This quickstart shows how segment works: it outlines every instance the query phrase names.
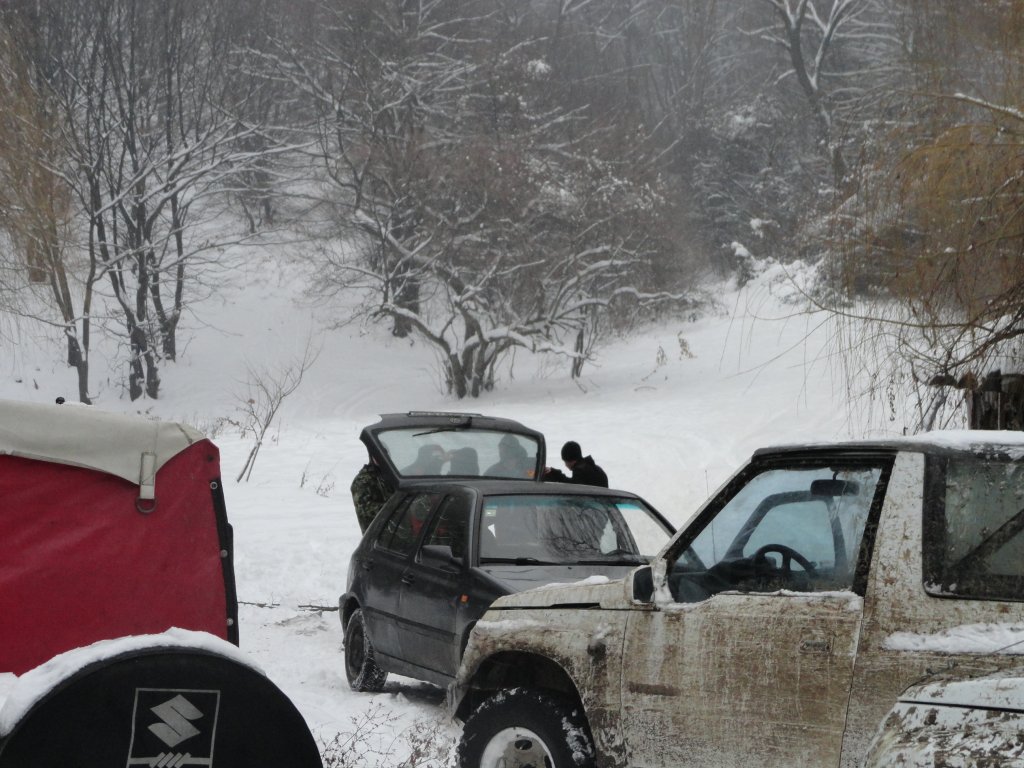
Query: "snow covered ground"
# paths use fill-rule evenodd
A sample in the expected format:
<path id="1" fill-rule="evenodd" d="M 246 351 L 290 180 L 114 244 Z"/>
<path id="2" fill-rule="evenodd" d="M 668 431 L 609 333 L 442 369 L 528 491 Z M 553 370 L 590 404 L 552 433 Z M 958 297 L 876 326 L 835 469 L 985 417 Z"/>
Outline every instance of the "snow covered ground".
<path id="1" fill-rule="evenodd" d="M 475 401 L 456 401 L 440 393 L 431 353 L 423 345 L 390 337 L 386 329 L 322 330 L 331 318 L 296 301 L 302 287 L 293 274 L 254 260 L 244 289 L 196 305 L 181 338 L 182 361 L 163 367 L 163 399 L 133 404 L 120 397 L 120 372 L 106 369 L 97 350 L 92 379 L 98 408 L 186 421 L 211 435 L 220 448 L 230 521 L 234 524 L 242 648 L 294 700 L 335 765 L 399 765 L 415 747 L 417 765 L 442 764 L 459 730 L 447 717 L 441 688 L 393 677 L 382 694 L 352 693 L 344 678 L 337 604 L 359 534 L 347 486 L 366 457 L 357 433 L 381 413 L 414 410 L 464 410 L 514 418 L 545 433 L 552 456 L 564 441 L 574 439 L 606 469 L 612 486 L 638 492 L 678 525 L 760 445 L 902 433 L 904 424 L 850 405 L 830 325 L 779 299 L 788 289 L 771 269 L 745 290 L 723 289 L 721 310 L 697 319 L 667 323 L 605 346 L 577 384 L 569 379 L 566 365 L 540 364 L 522 354 L 496 390 Z M 77 391 L 73 373 L 61 365 L 58 346 L 42 345 L 37 327 L 11 326 L 0 345 L 0 397 L 48 403 Z M 238 420 L 252 374 L 271 378 L 299 360 L 308 339 L 321 351 L 296 392 L 285 401 L 247 483 L 235 481 L 253 444 L 229 420 Z"/>

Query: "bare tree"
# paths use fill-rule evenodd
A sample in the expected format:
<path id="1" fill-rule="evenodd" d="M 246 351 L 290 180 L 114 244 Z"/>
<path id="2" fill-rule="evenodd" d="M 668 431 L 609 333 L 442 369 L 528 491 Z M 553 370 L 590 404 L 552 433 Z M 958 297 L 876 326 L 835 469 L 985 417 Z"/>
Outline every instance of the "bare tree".
<path id="1" fill-rule="evenodd" d="M 332 49 L 327 40 L 314 60 L 288 59 L 281 68 L 321 106 L 320 133 L 330 176 L 344 192 L 359 247 L 332 251 L 318 273 L 321 291 L 364 290 L 366 316 L 390 319 L 397 334 L 413 333 L 437 350 L 447 389 L 458 397 L 477 396 L 494 385 L 496 368 L 513 348 L 563 354 L 576 374 L 589 353 L 598 321 L 631 300 L 642 305 L 681 299 L 683 293 L 650 289 L 658 262 L 672 251 L 670 195 L 645 154 L 647 137 L 629 110 L 609 110 L 582 95 L 594 91 L 550 63 L 551 41 L 536 32 L 537 19 L 522 15 L 483 14 L 484 3 L 428 3 L 390 17 L 379 5 L 330 25 L 332 32 L 358 22 L 343 39 L 353 44 Z"/>
<path id="2" fill-rule="evenodd" d="M 83 273 L 77 275 L 68 265 L 68 227 L 72 213 L 70 192 L 59 173 L 64 157 L 55 124 L 55 109 L 39 71 L 25 54 L 24 39 L 32 40 L 31 32 L 9 16 L 0 22 L 0 101 L 5 105 L 0 117 L 0 229 L 8 233 L 21 262 L 10 262 L 8 289 L 12 303 L 36 285 L 43 288 L 59 316 L 56 320 L 39 315 L 36 309 L 11 307 L 12 311 L 30 312 L 35 319 L 56 324 L 62 329 L 66 342 L 66 363 L 76 369 L 79 401 L 88 403 L 89 357 L 92 300 L 97 278 L 95 264 L 89 263 Z"/>
<path id="3" fill-rule="evenodd" d="M 859 103 L 894 62 L 894 48 L 897 43 L 892 20 L 880 0 L 763 0 L 773 11 L 776 23 L 751 30 L 751 34 L 784 51 L 789 66 L 784 75 L 795 80 L 807 103 L 816 125 L 821 143 L 832 165 L 833 183 L 837 189 L 848 185 L 848 166 L 841 141 L 842 127 L 838 124 L 837 115 L 847 105 Z"/>
<path id="4" fill-rule="evenodd" d="M 35 57 L 54 108 L 63 158 L 61 177 L 74 196 L 91 269 L 104 280 L 117 307 L 128 349 L 128 393 L 131 398 L 159 396 L 159 363 L 177 358 L 176 330 L 188 299 L 187 287 L 197 285 L 217 248 L 235 237 L 234 233 L 195 235 L 201 223 L 217 214 L 216 199 L 228 181 L 255 158 L 243 142 L 261 129 L 238 118 L 237 99 L 224 72 L 229 68 L 233 4 L 210 5 L 190 0 L 173 0 L 155 5 L 134 0 L 60 0 L 34 19 L 38 35 Z"/>
<path id="5" fill-rule="evenodd" d="M 299 47 L 289 39 L 280 39 L 275 50 L 265 56 L 269 77 L 284 81 L 306 97 L 312 119 L 310 127 L 319 145 L 318 159 L 344 213 L 340 215 L 376 245 L 370 255 L 378 271 L 386 276 L 380 286 L 383 300 L 416 312 L 420 301 L 418 277 L 404 268 L 403 251 L 415 250 L 429 235 L 421 200 L 431 180 L 431 159 L 460 143 L 466 135 L 450 130 L 469 94 L 474 67 L 465 50 L 481 45 L 486 33 L 476 28 L 481 1 L 416 3 L 359 1 L 339 8 L 311 1 L 305 9 L 319 24 L 319 29 L 303 30 L 308 37 Z M 393 317 L 393 334 L 407 336 L 412 329 L 402 315 Z"/>
<path id="6" fill-rule="evenodd" d="M 250 367 L 246 395 L 240 398 L 243 420 L 239 425 L 244 435 L 251 435 L 254 443 L 235 482 L 250 479 L 256 459 L 269 430 L 278 416 L 286 398 L 296 391 L 301 384 L 305 374 L 318 358 L 319 351 L 308 337 L 302 356 L 274 369 L 256 368 Z"/>
<path id="7" fill-rule="evenodd" d="M 948 393 L 929 384 L 957 385 L 970 391 L 981 387 L 986 375 L 998 369 L 1017 369 L 1024 360 L 1024 114 L 1020 100 L 1024 69 L 1019 42 L 1024 26 L 1024 13 L 1018 4 L 982 4 L 972 10 L 972 23 L 964 24 L 963 7 L 939 4 L 947 13 L 931 14 L 927 38 L 915 35 L 916 47 L 908 46 L 916 88 L 908 92 L 907 110 L 913 117 L 894 128 L 891 142 L 865 166 L 861 193 L 834 219 L 837 244 L 831 310 L 870 324 L 871 348 L 885 348 L 889 354 L 873 362 L 890 382 L 902 378 L 921 403 L 919 427 L 939 426 L 951 415 Z M 860 346 L 859 355 L 871 350 Z"/>

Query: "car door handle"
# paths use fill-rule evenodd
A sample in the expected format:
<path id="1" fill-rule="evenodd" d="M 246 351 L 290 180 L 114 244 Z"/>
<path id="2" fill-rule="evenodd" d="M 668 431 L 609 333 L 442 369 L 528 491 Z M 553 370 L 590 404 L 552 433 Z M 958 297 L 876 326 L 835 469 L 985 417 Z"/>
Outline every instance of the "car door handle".
<path id="1" fill-rule="evenodd" d="M 372 560 L 362 560 L 360 563 L 360 567 L 365 571 L 369 571 L 373 569 L 374 564 Z"/>
<path id="2" fill-rule="evenodd" d="M 415 581 L 415 577 L 411 574 L 404 574 L 400 579 L 403 584 L 407 585 L 411 585 Z"/>

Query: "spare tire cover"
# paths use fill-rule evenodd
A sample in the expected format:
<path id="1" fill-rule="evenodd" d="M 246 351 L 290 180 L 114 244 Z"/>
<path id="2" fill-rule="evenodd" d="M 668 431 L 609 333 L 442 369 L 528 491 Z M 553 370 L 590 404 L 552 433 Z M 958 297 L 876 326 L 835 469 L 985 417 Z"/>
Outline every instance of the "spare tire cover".
<path id="1" fill-rule="evenodd" d="M 0 746 L 0 768 L 131 768 L 138 765 L 153 768 L 263 768 L 323 768 L 319 749 L 299 711 L 279 688 L 257 670 L 225 657 L 201 649 L 167 648 L 134 651 L 86 666 L 53 688 L 26 712 Z"/>

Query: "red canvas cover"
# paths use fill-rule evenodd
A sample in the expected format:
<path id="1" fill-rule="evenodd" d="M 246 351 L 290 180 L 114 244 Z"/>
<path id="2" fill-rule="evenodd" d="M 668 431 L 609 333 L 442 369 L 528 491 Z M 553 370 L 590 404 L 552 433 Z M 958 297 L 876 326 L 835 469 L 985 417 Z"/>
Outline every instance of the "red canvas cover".
<path id="1" fill-rule="evenodd" d="M 140 487 L 114 475 L 64 464 L 0 455 L 0 670 L 20 674 L 59 653 L 103 639 L 162 632 L 172 626 L 204 631 L 226 639 L 228 611 L 224 568 L 211 483 L 219 480 L 219 452 L 209 440 L 200 440 L 171 458 L 156 474 L 155 509 L 146 515 L 135 508 Z"/>

